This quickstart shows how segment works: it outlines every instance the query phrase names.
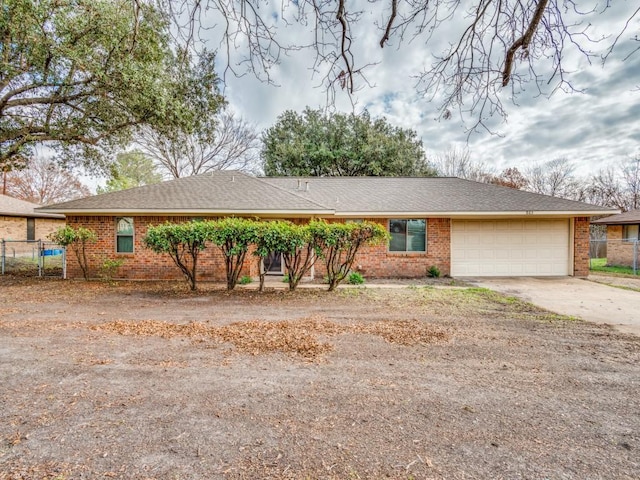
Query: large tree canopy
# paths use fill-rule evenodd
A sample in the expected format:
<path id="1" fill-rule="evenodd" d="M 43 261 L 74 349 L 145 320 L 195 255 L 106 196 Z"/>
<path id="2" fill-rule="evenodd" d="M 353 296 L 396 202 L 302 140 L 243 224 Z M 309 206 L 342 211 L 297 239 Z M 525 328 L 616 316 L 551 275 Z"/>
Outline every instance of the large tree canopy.
<path id="1" fill-rule="evenodd" d="M 133 129 L 140 125 L 151 125 L 168 130 L 181 129 L 191 130 L 205 120 L 198 110 L 220 101 L 212 57 L 203 65 L 192 66 L 189 55 L 172 50 L 168 24 L 163 14 L 148 3 L 126 0 L 5 0 L 0 11 L 0 164 L 4 169 L 24 165 L 34 145 L 45 142 L 70 158 L 82 158 L 88 167 L 102 167 L 98 160 L 105 149 L 128 142 Z"/>
<path id="2" fill-rule="evenodd" d="M 391 126 L 384 118 L 372 119 L 366 111 L 360 115 L 338 113 L 330 114 L 308 108 L 301 114 L 289 110 L 279 116 L 276 124 L 264 133 L 262 154 L 264 162 L 264 172 L 268 176 L 430 176 L 436 174 L 425 158 L 421 142 L 414 131 Z"/>
<path id="3" fill-rule="evenodd" d="M 156 0 L 172 17 L 188 42 L 197 40 L 198 25 L 219 24 L 224 52 L 227 56 L 227 69 L 239 75 L 252 71 L 260 78 L 272 81 L 271 70 L 284 54 L 294 50 L 308 49 L 311 55 L 310 71 L 331 90 L 337 86 L 351 93 L 366 84 L 366 73 L 372 62 L 370 54 L 373 48 L 403 48 L 410 42 L 424 46 L 425 69 L 415 72 L 415 83 L 419 92 L 436 101 L 444 118 L 448 118 L 456 108 L 473 115 L 475 122 L 471 127 L 486 126 L 485 122 L 491 115 L 505 115 L 502 102 L 510 96 L 514 98 L 526 88 L 548 94 L 559 88 L 573 90 L 572 75 L 581 73 L 574 62 L 580 56 L 591 62 L 604 61 L 615 47 L 621 51 L 620 58 L 626 58 L 640 49 L 638 30 L 640 10 L 636 2 L 618 2 L 591 0 L 393 0 L 374 1 L 354 0 L 284 0 L 270 4 L 261 0 Z M 285 32 L 295 28 L 295 40 Z M 211 30 L 206 30 L 204 37 L 212 34 Z"/>

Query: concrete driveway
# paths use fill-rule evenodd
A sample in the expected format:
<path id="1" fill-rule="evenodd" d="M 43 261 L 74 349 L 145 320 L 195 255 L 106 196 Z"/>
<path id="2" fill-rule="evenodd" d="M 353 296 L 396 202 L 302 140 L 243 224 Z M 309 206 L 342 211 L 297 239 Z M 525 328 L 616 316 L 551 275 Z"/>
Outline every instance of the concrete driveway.
<path id="1" fill-rule="evenodd" d="M 517 297 L 557 313 L 579 317 L 584 320 L 597 323 L 609 324 L 622 332 L 640 335 L 640 292 L 621 289 L 592 281 L 570 277 L 529 277 L 517 278 L 468 278 L 464 280 L 481 287 L 488 288 L 508 295 Z"/>

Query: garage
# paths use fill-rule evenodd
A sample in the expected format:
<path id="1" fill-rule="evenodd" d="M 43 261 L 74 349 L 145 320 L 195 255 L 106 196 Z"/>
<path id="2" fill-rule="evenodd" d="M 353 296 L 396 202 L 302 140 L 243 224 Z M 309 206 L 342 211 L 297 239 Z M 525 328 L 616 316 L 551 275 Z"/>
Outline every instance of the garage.
<path id="1" fill-rule="evenodd" d="M 512 219 L 508 220 L 453 220 L 451 228 L 451 276 L 562 276 L 571 274 L 570 265 L 571 250 L 570 245 L 570 219 Z"/>

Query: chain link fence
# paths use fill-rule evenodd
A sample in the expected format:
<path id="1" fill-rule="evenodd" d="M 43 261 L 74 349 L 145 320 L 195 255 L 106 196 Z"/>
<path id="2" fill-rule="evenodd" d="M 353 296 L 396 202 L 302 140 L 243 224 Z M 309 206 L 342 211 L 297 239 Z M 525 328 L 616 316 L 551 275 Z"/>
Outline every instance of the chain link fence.
<path id="1" fill-rule="evenodd" d="M 39 240 L 30 241 L 8 240 L 1 239 L 0 242 L 0 274 L 5 275 L 44 277 L 55 277 L 66 278 L 66 249 L 56 243 Z"/>
<path id="2" fill-rule="evenodd" d="M 606 271 L 614 273 L 640 274 L 640 241 L 636 240 L 621 240 L 623 239 L 607 240 L 599 239 L 590 241 L 590 268 L 594 271 Z"/>

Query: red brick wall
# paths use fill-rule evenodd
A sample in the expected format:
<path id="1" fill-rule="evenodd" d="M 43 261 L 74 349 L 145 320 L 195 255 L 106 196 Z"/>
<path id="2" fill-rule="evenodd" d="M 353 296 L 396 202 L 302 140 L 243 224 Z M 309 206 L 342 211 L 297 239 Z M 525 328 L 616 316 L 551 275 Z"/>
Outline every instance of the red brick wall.
<path id="1" fill-rule="evenodd" d="M 121 259 L 124 263 L 116 273 L 115 278 L 136 279 L 183 279 L 182 274 L 168 255 L 156 254 L 144 247 L 142 240 L 149 226 L 161 224 L 166 221 L 175 222 L 188 221 L 193 217 L 134 217 L 134 254 L 115 253 L 115 216 L 71 216 L 66 219 L 68 224 L 75 227 L 82 226 L 92 229 L 98 233 L 98 241 L 87 248 L 90 267 L 90 277 L 99 277 L 100 267 L 107 259 Z M 388 252 L 388 245 L 383 245 L 364 248 L 357 256 L 354 267 L 369 278 L 424 277 L 428 268 L 435 264 L 443 275 L 450 273 L 450 219 L 427 219 L 427 252 Z M 225 281 L 225 272 L 224 259 L 219 249 L 212 245 L 199 254 L 199 280 L 218 281 Z M 248 253 L 241 275 L 258 276 L 258 270 L 256 257 Z M 67 274 L 69 278 L 80 278 L 82 274 L 74 256 L 70 251 L 67 262 L 68 266 Z M 315 276 L 321 278 L 326 272 L 320 259 L 315 266 Z M 383 225 L 388 226 L 388 219 L 369 219 Z"/>
<path id="2" fill-rule="evenodd" d="M 448 275 L 450 271 L 450 219 L 428 218 L 427 223 L 427 252 L 389 252 L 387 244 L 363 248 L 356 258 L 353 269 L 360 272 L 367 278 L 414 278 L 425 277 L 428 269 L 435 264 L 440 270 L 442 275 Z M 316 276 L 322 276 L 325 270 L 320 260 L 316 268 Z M 387 228 L 389 219 L 366 219 L 381 224 Z"/>
<path id="3" fill-rule="evenodd" d="M 87 249 L 90 277 L 99 277 L 100 269 L 105 260 L 123 260 L 123 265 L 116 271 L 115 278 L 149 280 L 163 280 L 184 279 L 183 275 L 168 255 L 157 254 L 146 248 L 143 244 L 143 239 L 149 226 L 162 224 L 167 221 L 177 223 L 191 220 L 194 217 L 134 217 L 134 253 L 115 253 L 115 217 L 109 216 L 77 216 L 67 218 L 67 223 L 74 227 L 82 226 L 94 230 L 98 236 L 98 241 L 94 244 L 90 244 Z M 200 253 L 198 260 L 198 279 L 210 281 L 226 281 L 224 258 L 221 252 L 217 247 L 210 245 Z M 82 278 L 82 273 L 74 254 L 70 251 L 67 257 L 67 278 Z M 241 275 L 258 276 L 257 259 L 249 252 L 246 257 Z"/>
<path id="4" fill-rule="evenodd" d="M 88 251 L 91 278 L 100 275 L 100 266 L 108 259 L 120 259 L 125 262 L 116 273 L 116 278 L 135 279 L 183 279 L 182 274 L 167 255 L 155 254 L 143 246 L 142 241 L 149 225 L 158 225 L 166 221 L 175 222 L 188 221 L 193 217 L 134 217 L 135 234 L 133 254 L 119 254 L 115 252 L 115 217 L 109 216 L 67 217 L 67 224 L 74 226 L 85 226 L 98 232 L 98 242 L 89 246 Z M 364 248 L 358 255 L 353 268 L 369 278 L 391 278 L 395 277 L 412 278 L 424 277 L 429 267 L 436 265 L 444 276 L 450 273 L 450 219 L 428 218 L 427 223 L 427 252 L 388 252 L 388 244 Z M 587 276 L 589 272 L 589 219 L 585 217 L 576 217 L 574 223 L 574 276 Z M 224 259 L 219 249 L 211 245 L 202 252 L 199 261 L 199 280 L 225 281 Z M 257 259 L 248 253 L 241 275 L 258 276 Z M 81 272 L 72 252 L 68 256 L 68 278 L 81 278 Z M 326 272 L 320 259 L 315 266 L 315 276 L 321 278 Z M 389 219 L 368 219 L 386 226 Z"/>
<path id="5" fill-rule="evenodd" d="M 586 277 L 589 273 L 589 248 L 590 244 L 589 219 L 588 217 L 576 217 L 574 221 L 574 268 L 573 275 L 579 277 Z"/>

